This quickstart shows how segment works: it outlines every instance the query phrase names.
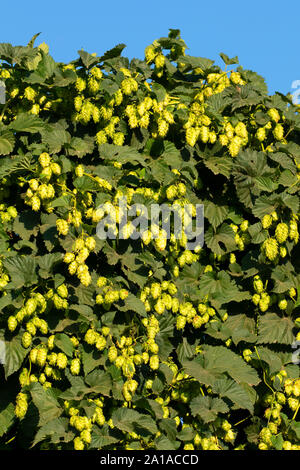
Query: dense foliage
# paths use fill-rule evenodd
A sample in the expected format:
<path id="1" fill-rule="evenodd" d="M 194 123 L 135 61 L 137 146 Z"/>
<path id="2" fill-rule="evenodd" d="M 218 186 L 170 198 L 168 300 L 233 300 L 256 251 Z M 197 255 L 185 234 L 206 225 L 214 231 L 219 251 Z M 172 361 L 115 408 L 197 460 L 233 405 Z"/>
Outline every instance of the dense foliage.
<path id="1" fill-rule="evenodd" d="M 0 43 L 0 77 L 6 87 L 6 103 L 0 106 L 0 286 L 0 337 L 6 344 L 5 364 L 0 367 L 0 440 L 2 448 L 79 449 L 299 449 L 300 433 L 299 412 L 300 386 L 297 350 L 300 296 L 299 204 L 300 116 L 290 97 L 277 93 L 270 97 L 264 79 L 221 53 L 224 70 L 206 58 L 188 56 L 178 30 L 170 30 L 169 36 L 155 41 L 145 49 L 145 60 L 122 58 L 122 43 L 100 57 L 79 50 L 79 58 L 68 64 L 54 62 L 45 43 L 35 47 L 35 36 L 26 47 Z M 157 226 L 144 233 L 141 240 L 129 238 L 134 228 L 128 222 L 123 239 L 101 240 L 96 235 L 97 224 L 118 205 L 120 197 L 126 196 L 129 204 L 193 204 L 204 204 L 205 230 L 203 248 L 188 250 L 186 237 L 166 239 L 165 232 Z"/>

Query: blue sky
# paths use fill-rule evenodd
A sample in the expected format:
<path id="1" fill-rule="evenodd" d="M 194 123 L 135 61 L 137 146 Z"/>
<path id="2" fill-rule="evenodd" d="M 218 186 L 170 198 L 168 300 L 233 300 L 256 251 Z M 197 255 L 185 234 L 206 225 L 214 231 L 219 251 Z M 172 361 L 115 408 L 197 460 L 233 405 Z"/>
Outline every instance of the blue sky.
<path id="1" fill-rule="evenodd" d="M 210 58 L 220 64 L 219 53 L 223 52 L 231 57 L 238 55 L 241 64 L 245 68 L 254 70 L 266 79 L 271 94 L 277 91 L 284 93 L 293 91 L 291 87 L 294 80 L 300 80 L 299 37 L 300 2 L 294 0 L 283 3 L 276 0 L 253 0 L 246 2 L 231 0 L 223 1 L 179 0 L 117 0 L 105 1 L 87 0 L 83 1 L 53 0 L 51 2 L 18 0 L 13 3 L 1 1 L 1 15 L 0 42 L 9 42 L 15 45 L 25 45 L 35 33 L 42 32 L 36 43 L 45 42 L 50 46 L 50 52 L 56 61 L 68 61 L 77 57 L 77 51 L 82 48 L 90 52 L 96 52 L 100 55 L 120 42 L 128 45 L 123 52 L 125 56 L 142 58 L 145 47 L 155 39 L 168 34 L 169 28 L 180 29 L 183 37 L 189 48 L 187 54 Z"/>

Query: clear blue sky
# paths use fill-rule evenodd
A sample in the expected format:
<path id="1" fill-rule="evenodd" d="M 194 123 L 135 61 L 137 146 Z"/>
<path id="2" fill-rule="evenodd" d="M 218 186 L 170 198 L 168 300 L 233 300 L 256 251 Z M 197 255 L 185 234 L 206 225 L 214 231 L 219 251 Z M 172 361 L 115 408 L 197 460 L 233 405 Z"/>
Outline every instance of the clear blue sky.
<path id="1" fill-rule="evenodd" d="M 155 39 L 168 34 L 169 28 L 180 29 L 183 37 L 189 48 L 187 54 L 210 58 L 220 64 L 218 53 L 223 52 L 232 57 L 238 55 L 241 64 L 245 68 L 251 69 L 265 77 L 271 94 L 277 91 L 284 93 L 292 91 L 291 85 L 294 80 L 300 80 L 299 40 L 300 0 L 281 2 L 277 0 L 251 0 L 247 2 L 232 0 L 180 0 L 110 0 L 73 0 L 52 0 L 48 2 L 41 0 L 14 1 L 1 2 L 0 12 L 1 16 L 0 42 L 10 42 L 14 45 L 25 45 L 35 33 L 42 32 L 36 43 L 45 42 L 50 46 L 50 52 L 56 61 L 69 61 L 77 57 L 77 51 L 82 48 L 90 52 L 96 52 L 100 55 L 120 42 L 128 45 L 122 53 L 130 58 L 135 57 L 142 58 L 145 47 Z"/>

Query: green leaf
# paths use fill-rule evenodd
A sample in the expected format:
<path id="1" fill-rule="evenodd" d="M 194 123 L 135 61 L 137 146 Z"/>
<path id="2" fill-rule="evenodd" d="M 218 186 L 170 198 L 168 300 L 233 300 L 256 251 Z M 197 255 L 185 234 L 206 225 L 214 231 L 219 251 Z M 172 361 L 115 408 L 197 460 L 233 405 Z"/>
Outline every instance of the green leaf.
<path id="1" fill-rule="evenodd" d="M 202 297 L 209 295 L 210 297 L 221 305 L 228 302 L 232 301 L 236 301 L 238 302 L 242 300 L 249 299 L 250 295 L 245 291 L 240 291 L 234 281 L 232 281 L 228 273 L 224 271 L 219 271 L 218 273 L 210 272 L 204 273 L 201 277 L 199 284 L 199 290 Z"/>
<path id="2" fill-rule="evenodd" d="M 256 358 L 256 357 L 266 363 L 269 367 L 269 374 L 272 375 L 279 372 L 281 369 L 283 365 L 282 361 L 279 355 L 275 352 L 271 350 L 267 347 L 261 347 L 263 346 L 255 348 L 255 352 L 253 354 L 252 358 Z"/>
<path id="3" fill-rule="evenodd" d="M 231 65 L 240 63 L 239 62 L 238 57 L 236 56 L 233 58 L 229 58 L 226 54 L 222 53 L 219 54 L 222 59 L 226 65 Z"/>
<path id="4" fill-rule="evenodd" d="M 179 61 L 185 64 L 190 66 L 194 69 L 195 68 L 199 68 L 205 71 L 210 69 L 214 63 L 215 62 L 211 60 L 206 58 L 189 56 L 190 55 L 186 55 L 184 56 L 180 56 Z"/>
<path id="5" fill-rule="evenodd" d="M 111 435 L 107 434 L 106 435 L 104 430 L 94 426 L 93 428 L 92 439 L 90 447 L 95 449 L 100 450 L 106 447 L 114 444 L 118 442 L 120 438 L 117 438 Z"/>
<path id="6" fill-rule="evenodd" d="M 78 53 L 80 57 L 82 64 L 88 69 L 99 61 L 99 59 L 97 56 L 90 54 L 87 52 L 83 50 L 79 50 Z"/>
<path id="7" fill-rule="evenodd" d="M 36 237 L 38 230 L 38 225 L 40 221 L 39 214 L 32 211 L 24 211 L 14 219 L 13 228 L 14 232 L 20 236 L 24 240 L 29 240 L 32 235 Z"/>
<path id="8" fill-rule="evenodd" d="M 262 219 L 264 215 L 269 214 L 276 210 L 277 205 L 275 201 L 272 201 L 271 197 L 266 196 L 262 196 L 257 199 L 253 208 L 252 211 L 255 216 L 261 219 Z"/>
<path id="9" fill-rule="evenodd" d="M 42 139 L 43 143 L 47 145 L 49 150 L 49 154 L 59 153 L 64 145 L 70 143 L 71 138 L 70 134 L 63 129 L 62 129 L 57 126 L 53 126 L 52 129 L 43 130 L 42 133 Z"/>
<path id="10" fill-rule="evenodd" d="M 12 397 L 5 396 L 5 397 L 0 396 L 0 437 L 4 435 L 11 427 L 13 424 L 15 420 L 15 409 L 14 405 L 11 400 Z M 0 394 L 3 395 L 3 393 Z"/>
<path id="11" fill-rule="evenodd" d="M 129 294 L 127 298 L 126 298 L 124 302 L 124 306 L 121 306 L 117 305 L 117 308 L 121 311 L 127 312 L 128 311 L 132 311 L 137 313 L 143 317 L 147 316 L 144 303 L 138 298 L 134 295 L 130 293 Z"/>
<path id="12" fill-rule="evenodd" d="M 85 378 L 85 382 L 91 387 L 90 391 L 95 393 L 102 394 L 106 396 L 110 396 L 110 392 L 112 388 L 112 382 L 111 377 L 108 373 L 101 370 L 97 369 L 88 374 L 89 375 Z"/>
<path id="13" fill-rule="evenodd" d="M 13 150 L 15 145 L 15 140 L 14 136 L 9 130 L 0 133 L 0 155 L 6 155 L 10 154 Z"/>
<path id="14" fill-rule="evenodd" d="M 22 346 L 22 337 L 24 332 L 20 331 L 19 333 L 11 338 L 6 338 L 5 345 L 5 362 L 4 369 L 6 378 L 13 374 L 15 372 L 19 370 L 23 362 L 29 351 Z"/>
<path id="15" fill-rule="evenodd" d="M 280 317 L 274 313 L 267 313 L 259 317 L 258 326 L 259 333 L 257 343 L 260 344 L 267 344 L 274 343 L 291 345 L 294 340 L 293 330 L 294 324 L 290 318 L 286 317 Z"/>
<path id="16" fill-rule="evenodd" d="M 180 446 L 180 442 L 178 441 L 168 439 L 166 436 L 162 435 L 157 438 L 156 438 L 154 442 L 157 449 L 157 450 L 161 450 L 165 451 L 170 450 L 177 450 Z"/>
<path id="17" fill-rule="evenodd" d="M 257 385 L 260 381 L 256 371 L 251 367 L 239 356 L 229 349 L 223 346 L 212 346 L 206 345 L 203 347 L 205 363 L 205 368 L 216 373 L 220 373 L 227 372 L 237 383 L 246 383 L 249 385 Z"/>
<path id="18" fill-rule="evenodd" d="M 51 253 L 37 258 L 37 261 L 40 268 L 39 270 L 39 274 L 42 278 L 46 279 L 53 275 L 53 268 L 61 261 L 62 261 L 63 257 L 62 253 Z"/>
<path id="19" fill-rule="evenodd" d="M 82 192 L 87 191 L 95 190 L 99 189 L 99 184 L 96 182 L 91 178 L 85 175 L 83 176 L 78 178 L 77 177 L 73 183 L 76 189 Z"/>
<path id="20" fill-rule="evenodd" d="M 192 414 L 196 417 L 198 414 L 205 424 L 215 420 L 219 413 L 228 413 L 229 409 L 226 403 L 222 399 L 218 398 L 214 398 L 206 396 L 197 396 L 191 401 L 190 406 Z"/>
<path id="21" fill-rule="evenodd" d="M 4 260 L 4 266 L 12 280 L 12 285 L 16 288 L 27 286 L 30 286 L 38 282 L 36 271 L 37 264 L 36 259 L 32 258 L 32 256 L 28 256 L 22 255 L 8 258 Z"/>
<path id="22" fill-rule="evenodd" d="M 68 427 L 69 422 L 68 418 L 63 418 L 59 417 L 47 422 L 46 424 L 42 425 L 36 434 L 33 442 L 32 447 L 45 440 L 50 439 L 52 443 L 56 444 L 60 444 L 62 442 L 69 442 L 75 438 L 74 433 L 69 431 L 69 432 L 66 431 Z"/>
<path id="23" fill-rule="evenodd" d="M 246 409 L 253 413 L 254 409 L 254 404 L 256 400 L 256 394 L 252 387 L 247 386 L 244 384 L 240 384 L 229 378 L 224 376 L 215 381 L 213 388 L 213 392 L 218 394 L 222 397 L 230 399 L 237 407 L 242 409 Z"/>
<path id="24" fill-rule="evenodd" d="M 125 408 L 119 408 L 121 409 L 114 410 L 112 414 L 112 420 L 115 426 L 119 429 L 126 432 L 135 432 L 139 431 L 139 433 L 146 431 L 151 434 L 155 434 L 157 431 L 157 427 L 154 421 L 150 416 L 140 413 L 136 410 Z"/>
<path id="25" fill-rule="evenodd" d="M 169 418 L 165 418 L 165 419 L 160 420 L 158 425 L 161 431 L 163 431 L 170 440 L 173 441 L 176 439 L 177 431 L 177 429 L 175 421 Z"/>
<path id="26" fill-rule="evenodd" d="M 227 217 L 228 215 L 228 206 L 223 206 L 218 204 L 214 204 L 212 201 L 208 201 L 204 203 L 204 214 L 205 216 L 209 221 L 212 225 L 215 230 Z"/>
<path id="27" fill-rule="evenodd" d="M 271 277 L 274 281 L 274 285 L 273 289 L 272 289 L 274 293 L 281 294 L 286 292 L 292 287 L 295 285 L 295 278 L 292 276 L 291 271 L 287 266 L 283 265 L 281 266 L 276 266 L 276 268 L 272 271 L 271 276 Z"/>
<path id="28" fill-rule="evenodd" d="M 123 50 L 126 46 L 126 45 L 121 43 L 121 44 L 116 45 L 115 47 L 109 50 L 102 56 L 101 56 L 99 60 L 101 61 L 105 61 L 110 59 L 115 58 L 120 56 Z"/>
<path id="29" fill-rule="evenodd" d="M 72 357 L 73 355 L 74 347 L 72 342 L 68 336 L 66 334 L 62 333 L 59 333 L 55 335 L 55 337 L 54 342 L 55 346 L 65 353 L 67 356 Z"/>
<path id="30" fill-rule="evenodd" d="M 231 159 L 227 157 L 212 157 L 206 158 L 202 157 L 204 162 L 205 166 L 209 169 L 216 175 L 222 175 L 228 178 L 230 177 L 232 168 L 232 157 Z"/>
<path id="31" fill-rule="evenodd" d="M 99 365 L 103 363 L 103 358 L 102 353 L 89 346 L 84 344 L 82 347 L 81 351 L 81 355 L 82 363 L 84 371 L 84 374 L 87 375 L 97 367 L 99 367 Z"/>
<path id="32" fill-rule="evenodd" d="M 59 404 L 52 390 L 43 388 L 42 384 L 35 383 L 30 386 L 30 391 L 32 398 L 32 400 L 39 412 L 39 426 L 43 426 L 49 422 L 57 418 L 62 414 L 63 410 Z"/>
<path id="33" fill-rule="evenodd" d="M 17 115 L 15 120 L 11 122 L 8 128 L 11 129 L 16 132 L 21 132 L 36 133 L 40 131 L 41 129 L 45 127 L 45 122 L 44 124 L 43 120 L 38 117 L 31 114 L 23 113 Z"/>
<path id="34" fill-rule="evenodd" d="M 227 320 L 223 323 L 223 328 L 227 330 L 234 343 L 236 346 L 239 342 L 244 341 L 250 343 L 255 342 L 257 338 L 255 332 L 255 321 L 251 318 L 248 317 L 244 314 L 239 314 L 237 315 L 229 316 Z"/>
<path id="35" fill-rule="evenodd" d="M 208 228 L 205 233 L 204 238 L 206 245 L 217 255 L 222 255 L 228 252 L 232 251 L 236 248 L 236 244 L 234 238 L 234 232 L 230 226 L 224 223 L 219 227 L 215 230 L 211 227 Z"/>

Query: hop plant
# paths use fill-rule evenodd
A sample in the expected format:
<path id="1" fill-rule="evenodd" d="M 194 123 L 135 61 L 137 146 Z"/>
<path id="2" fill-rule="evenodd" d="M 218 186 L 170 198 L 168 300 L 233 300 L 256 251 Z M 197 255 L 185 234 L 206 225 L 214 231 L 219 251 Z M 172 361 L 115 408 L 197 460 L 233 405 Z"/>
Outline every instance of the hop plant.
<path id="1" fill-rule="evenodd" d="M 289 229 L 288 225 L 284 223 L 281 223 L 277 225 L 275 232 L 275 236 L 277 241 L 282 244 L 283 243 L 287 240 L 289 233 Z"/>
<path id="2" fill-rule="evenodd" d="M 62 235 L 66 236 L 68 233 L 69 229 L 69 225 L 67 221 L 63 219 L 57 219 L 56 224 L 57 230 L 60 235 Z"/>
<path id="3" fill-rule="evenodd" d="M 71 361 L 70 370 L 73 376 L 74 375 L 79 375 L 81 366 L 79 358 L 76 358 Z"/>
<path id="4" fill-rule="evenodd" d="M 26 394 L 21 392 L 17 395 L 16 399 L 15 414 L 18 419 L 23 419 L 25 416 L 27 412 L 28 406 L 28 399 Z"/>
<path id="5" fill-rule="evenodd" d="M 278 254 L 278 244 L 276 239 L 272 238 L 268 238 L 264 243 L 263 246 L 266 256 L 269 260 L 274 261 L 276 258 Z"/>

